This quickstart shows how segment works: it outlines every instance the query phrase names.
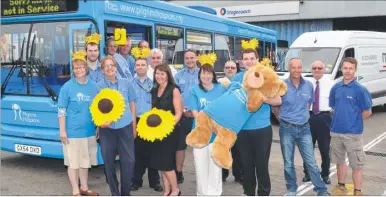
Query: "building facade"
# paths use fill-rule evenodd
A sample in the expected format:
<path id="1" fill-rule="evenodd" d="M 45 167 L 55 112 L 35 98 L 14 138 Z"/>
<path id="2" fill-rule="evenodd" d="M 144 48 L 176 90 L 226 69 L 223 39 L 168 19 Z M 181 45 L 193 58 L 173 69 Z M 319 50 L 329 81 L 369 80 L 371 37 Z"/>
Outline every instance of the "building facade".
<path id="1" fill-rule="evenodd" d="M 218 15 L 274 30 L 277 32 L 278 40 L 287 41 L 289 47 L 297 37 L 306 32 L 337 30 L 356 30 L 377 31 L 386 32 L 386 1 L 309 1 L 305 0 L 293 1 L 202 1 L 191 1 L 173 0 L 168 2 L 186 6 L 200 5 L 209 7 L 215 9 Z"/>

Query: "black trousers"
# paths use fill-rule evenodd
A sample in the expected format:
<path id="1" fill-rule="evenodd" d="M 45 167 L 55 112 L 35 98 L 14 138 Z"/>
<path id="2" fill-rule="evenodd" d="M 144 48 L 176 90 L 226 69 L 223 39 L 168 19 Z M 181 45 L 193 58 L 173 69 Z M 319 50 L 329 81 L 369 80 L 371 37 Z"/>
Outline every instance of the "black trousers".
<path id="1" fill-rule="evenodd" d="M 104 163 L 105 171 L 112 197 L 113 196 L 126 196 L 130 195 L 131 187 L 131 182 L 135 160 L 134 151 L 134 144 L 132 124 L 130 124 L 123 128 L 118 129 L 104 128 L 100 128 L 99 135 L 101 151 Z M 117 155 L 119 155 L 120 171 L 120 182 L 117 181 L 116 170 L 116 159 L 115 161 Z M 119 183 L 120 183 L 121 190 L 119 190 Z"/>
<path id="2" fill-rule="evenodd" d="M 330 128 L 332 117 L 331 119 L 331 114 L 328 112 L 324 112 L 316 115 L 312 113 L 310 115 L 310 121 L 309 119 L 311 133 L 312 135 L 312 141 L 315 149 L 315 145 L 317 141 L 318 147 L 320 152 L 322 161 L 321 168 L 321 176 L 324 177 L 328 177 L 330 172 L 329 170 L 330 168 L 330 156 L 329 154 L 331 137 L 330 136 Z M 303 162 L 304 172 L 306 176 L 308 176 L 308 172 L 305 164 Z"/>
<path id="3" fill-rule="evenodd" d="M 148 142 L 144 140 L 139 137 L 138 137 L 134 139 L 135 149 L 135 160 L 134 175 L 132 181 L 132 183 L 137 185 L 142 186 L 143 182 L 142 178 L 146 171 L 147 168 L 148 172 L 149 187 L 154 187 L 159 184 L 160 184 L 160 177 L 157 169 L 149 168 L 150 160 L 151 146 L 151 142 Z M 137 124 L 140 118 L 137 117 Z"/>
<path id="4" fill-rule="evenodd" d="M 243 174 L 242 166 L 240 156 L 240 154 L 237 146 L 238 146 L 240 140 L 238 139 L 237 139 L 234 146 L 231 149 L 232 157 L 233 161 L 232 168 L 232 175 L 233 175 L 235 179 L 242 180 Z M 226 179 L 229 175 L 229 170 L 227 169 L 222 169 L 222 179 Z"/>
<path id="5" fill-rule="evenodd" d="M 257 194 L 260 196 L 266 196 L 270 195 L 271 188 L 271 184 L 268 165 L 270 156 L 272 141 L 272 129 L 271 125 L 262 129 L 250 130 L 242 130 L 238 135 L 239 140 L 240 140 L 238 148 L 240 152 L 241 160 L 243 171 L 243 184 L 244 194 L 251 196 L 256 196 L 256 180 L 258 183 L 258 187 Z"/>

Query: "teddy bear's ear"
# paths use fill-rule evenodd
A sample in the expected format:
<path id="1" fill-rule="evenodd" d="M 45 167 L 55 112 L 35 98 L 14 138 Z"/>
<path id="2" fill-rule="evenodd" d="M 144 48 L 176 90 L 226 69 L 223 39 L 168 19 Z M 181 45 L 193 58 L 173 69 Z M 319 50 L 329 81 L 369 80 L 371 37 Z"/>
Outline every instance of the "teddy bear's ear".
<path id="1" fill-rule="evenodd" d="M 280 81 L 280 85 L 279 94 L 281 96 L 285 95 L 287 92 L 287 86 L 285 82 L 284 81 Z"/>
<path id="2" fill-rule="evenodd" d="M 262 73 L 254 69 L 254 71 L 250 72 L 247 73 L 246 79 L 246 83 L 248 86 L 248 87 L 256 89 L 261 87 L 263 85 L 264 81 L 264 77 Z"/>

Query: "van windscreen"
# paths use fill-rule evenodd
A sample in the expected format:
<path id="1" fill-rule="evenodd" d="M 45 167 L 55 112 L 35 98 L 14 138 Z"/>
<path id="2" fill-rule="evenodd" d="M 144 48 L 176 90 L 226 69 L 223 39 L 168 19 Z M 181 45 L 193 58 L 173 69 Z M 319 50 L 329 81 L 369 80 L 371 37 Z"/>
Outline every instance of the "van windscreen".
<path id="1" fill-rule="evenodd" d="M 326 68 L 325 74 L 326 73 L 332 73 L 333 70 L 340 52 L 341 48 L 290 48 L 287 53 L 284 62 L 281 62 L 279 72 L 288 72 L 288 65 L 289 61 L 293 58 L 298 58 L 302 60 L 302 72 L 305 73 L 310 73 L 311 71 L 311 64 L 316 61 L 321 61 L 325 64 Z"/>

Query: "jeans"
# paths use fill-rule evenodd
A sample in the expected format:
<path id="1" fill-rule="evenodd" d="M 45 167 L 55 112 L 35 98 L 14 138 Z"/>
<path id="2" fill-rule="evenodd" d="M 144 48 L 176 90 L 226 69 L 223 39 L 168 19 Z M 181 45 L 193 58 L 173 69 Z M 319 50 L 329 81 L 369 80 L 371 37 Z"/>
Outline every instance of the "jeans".
<path id="1" fill-rule="evenodd" d="M 311 134 L 308 122 L 303 125 L 297 125 L 293 124 L 280 120 L 280 127 L 279 131 L 281 148 L 284 162 L 284 176 L 285 176 L 287 192 L 296 192 L 298 187 L 297 185 L 295 168 L 294 167 L 294 159 L 295 145 L 297 145 L 301 154 L 302 158 L 305 163 L 312 182 L 314 186 L 314 191 L 318 193 L 325 192 L 327 191 L 326 184 L 321 180 L 320 172 L 315 160 Z"/>
<path id="2" fill-rule="evenodd" d="M 135 160 L 134 143 L 132 124 L 130 124 L 123 128 L 118 129 L 104 128 L 100 128 L 99 134 L 100 140 L 100 144 L 105 170 L 105 175 L 106 175 L 111 193 L 112 196 L 129 196 L 131 189 L 131 181 L 132 179 Z M 117 155 L 119 155 L 120 171 L 120 183 L 117 179 L 116 170 L 116 165 L 115 160 Z M 121 189 L 119 192 L 119 183 Z"/>

